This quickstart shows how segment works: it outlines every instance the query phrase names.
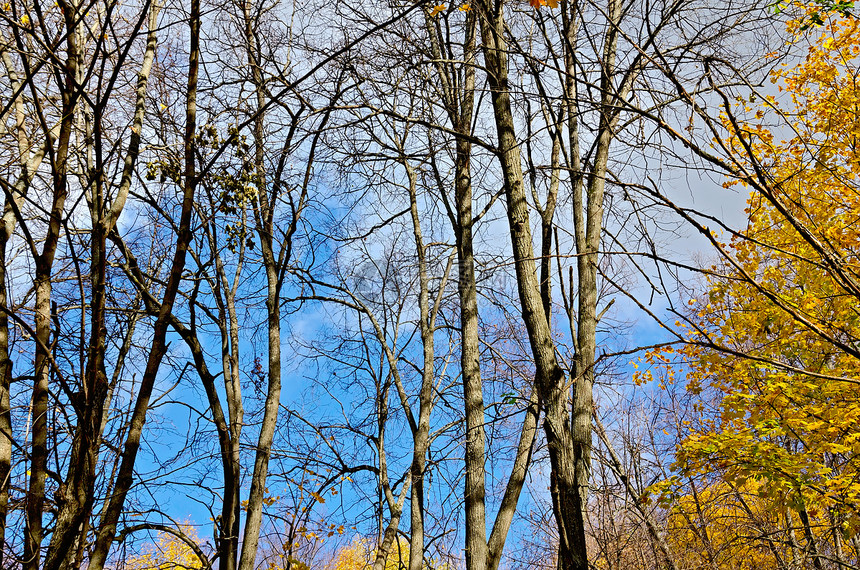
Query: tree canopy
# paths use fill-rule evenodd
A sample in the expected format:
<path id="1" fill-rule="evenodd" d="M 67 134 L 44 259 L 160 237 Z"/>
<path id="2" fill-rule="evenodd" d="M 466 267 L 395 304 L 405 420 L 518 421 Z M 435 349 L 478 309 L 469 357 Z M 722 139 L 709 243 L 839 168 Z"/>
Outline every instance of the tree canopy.
<path id="1" fill-rule="evenodd" d="M 11 0 L 0 6 L 0 435 L 0 567 L 28 570 L 114 569 L 275 570 L 495 570 L 526 567 L 562 570 L 827 569 L 860 567 L 860 29 L 850 2 L 758 3 L 746 0 L 479 0 L 453 2 L 228 0 L 57 0 Z"/>

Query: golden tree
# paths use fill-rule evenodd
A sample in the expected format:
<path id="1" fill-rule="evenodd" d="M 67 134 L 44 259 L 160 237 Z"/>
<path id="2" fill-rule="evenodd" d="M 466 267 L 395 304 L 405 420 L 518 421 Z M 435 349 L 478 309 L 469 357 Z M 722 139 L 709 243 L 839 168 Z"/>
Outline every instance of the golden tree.
<path id="1" fill-rule="evenodd" d="M 360 570 L 373 568 L 376 552 L 370 540 L 363 537 L 356 537 L 346 546 L 338 550 L 330 563 L 325 566 L 325 570 Z M 392 547 L 384 566 L 385 570 L 401 570 L 406 568 L 409 560 L 409 542 L 401 536 L 396 542 L 396 547 Z"/>
<path id="2" fill-rule="evenodd" d="M 156 541 L 145 546 L 140 554 L 128 558 L 125 562 L 125 570 L 199 570 L 203 569 L 203 563 L 193 547 L 189 545 L 188 541 L 199 544 L 199 539 L 193 526 L 186 524 L 179 526 L 177 533 L 162 531 L 158 533 L 158 537 Z M 183 536 L 186 540 L 179 537 Z"/>
<path id="3" fill-rule="evenodd" d="M 690 345 L 682 351 L 691 391 L 711 396 L 716 410 L 694 427 L 679 448 L 679 463 L 687 473 L 719 473 L 721 480 L 707 491 L 714 494 L 725 485 L 752 490 L 771 513 L 779 514 L 788 536 L 785 543 L 804 550 L 818 568 L 825 557 L 844 560 L 850 549 L 849 539 L 860 531 L 860 352 L 860 194 L 857 181 L 860 170 L 860 61 L 860 26 L 853 18 L 834 18 L 813 33 L 808 55 L 800 65 L 773 73 L 772 81 L 791 98 L 790 108 L 782 109 L 773 96 L 765 99 L 757 110 L 746 100 L 724 108 L 724 123 L 732 136 L 717 143 L 732 150 L 743 171 L 754 173 L 756 190 L 748 201 L 748 229 L 732 238 L 724 267 L 714 267 L 704 299 L 691 301 L 697 312 L 691 320 Z M 792 24 L 799 39 L 803 22 Z M 744 122 L 736 117 L 743 113 L 755 118 Z M 740 179 L 726 185 L 754 182 Z"/>
<path id="4" fill-rule="evenodd" d="M 362 570 L 375 568 L 377 553 L 372 541 L 365 537 L 357 536 L 347 545 L 337 550 L 329 563 L 324 566 L 324 570 Z M 390 550 L 388 555 L 384 562 L 383 570 L 404 570 L 408 567 L 410 550 L 409 541 L 400 535 Z M 432 560 L 423 565 L 424 570 L 446 570 L 447 565 Z"/>

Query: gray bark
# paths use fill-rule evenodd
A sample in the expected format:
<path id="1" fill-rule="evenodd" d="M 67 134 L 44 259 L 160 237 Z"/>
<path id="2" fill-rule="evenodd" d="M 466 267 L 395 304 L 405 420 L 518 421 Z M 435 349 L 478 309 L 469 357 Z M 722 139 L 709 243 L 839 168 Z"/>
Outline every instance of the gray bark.
<path id="1" fill-rule="evenodd" d="M 529 208 L 524 187 L 520 150 L 516 135 L 508 84 L 507 47 L 504 37 L 504 20 L 501 5 L 484 1 L 479 4 L 483 49 L 491 92 L 499 145 L 498 153 L 504 176 L 509 226 L 523 320 L 526 326 L 537 372 L 536 385 L 541 403 L 546 411 L 544 427 L 549 448 L 554 491 L 553 504 L 559 529 L 561 567 L 567 570 L 588 570 L 583 513 L 582 480 L 587 481 L 587 455 L 591 447 L 583 445 L 581 430 L 575 434 L 580 438 L 575 441 L 569 417 L 567 379 L 557 360 L 549 321 L 540 292 L 541 288 L 534 260 L 533 243 L 529 218 Z"/>
<path id="2" fill-rule="evenodd" d="M 3 557 L 6 541 L 6 521 L 9 504 L 9 492 L 12 451 L 12 433 L 10 391 L 13 365 L 9 351 L 9 320 L 8 315 L 11 311 L 7 287 L 7 246 L 14 232 L 17 217 L 35 175 L 56 132 L 49 133 L 44 143 L 34 151 L 26 130 L 26 114 L 23 102 L 23 98 L 19 96 L 14 103 L 21 173 L 13 186 L 3 183 L 4 203 L 2 217 L 0 221 L 0 567 L 3 567 Z M 4 47 L 0 47 L 0 53 L 11 88 L 18 93 L 22 87 L 18 74 L 8 52 Z M 5 129 L 5 119 L 0 127 Z"/>

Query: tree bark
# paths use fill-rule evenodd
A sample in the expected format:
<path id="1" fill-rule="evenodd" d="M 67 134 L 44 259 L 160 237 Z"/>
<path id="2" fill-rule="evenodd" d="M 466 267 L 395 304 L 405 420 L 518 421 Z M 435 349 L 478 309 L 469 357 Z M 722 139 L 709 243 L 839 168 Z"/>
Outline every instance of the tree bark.
<path id="1" fill-rule="evenodd" d="M 548 317 L 541 295 L 541 286 L 535 265 L 528 204 L 524 187 L 520 150 L 516 135 L 508 84 L 507 45 L 504 38 L 505 28 L 501 2 L 494 4 L 485 0 L 479 3 L 483 48 L 490 87 L 499 144 L 498 153 L 503 171 L 510 233 L 522 313 L 536 366 L 536 385 L 540 401 L 545 410 L 544 428 L 549 450 L 552 476 L 554 481 L 553 504 L 560 537 L 560 567 L 566 570 L 588 570 L 587 551 L 585 539 L 583 480 L 587 485 L 590 447 L 590 429 L 587 445 L 582 428 L 572 433 L 568 403 L 569 393 L 567 378 L 557 360 Z M 579 407 L 584 404 L 590 394 L 581 393 Z M 583 418 L 581 414 L 576 418 L 581 422 Z"/>
<path id="2" fill-rule="evenodd" d="M 222 365 L 228 417 L 224 425 L 216 421 L 220 439 L 225 439 L 226 446 L 222 445 L 221 455 L 224 488 L 218 541 L 219 562 L 221 570 L 235 570 L 238 560 L 241 509 L 241 458 L 240 441 L 243 424 L 244 413 L 239 372 L 239 338 L 235 299 L 244 253 L 244 242 L 240 247 L 240 254 L 232 284 L 228 282 L 223 262 L 217 248 L 214 233 L 210 232 L 210 249 L 214 252 L 216 270 L 214 295 L 218 304 L 222 350 Z M 207 396 L 213 409 L 220 408 L 220 399 L 212 381 L 212 390 L 207 387 Z"/>
<path id="3" fill-rule="evenodd" d="M 254 570 L 261 526 L 264 495 L 269 461 L 280 402 L 281 380 L 281 361 L 280 296 L 286 251 L 290 244 L 282 244 L 281 251 L 276 254 L 274 236 L 274 220 L 280 182 L 276 179 L 272 180 L 273 189 L 270 197 L 264 162 L 264 139 L 265 103 L 264 80 L 258 60 L 259 55 L 253 31 L 249 5 L 245 0 L 242 5 L 245 28 L 245 47 L 256 97 L 256 114 L 254 119 L 255 166 L 258 179 L 257 201 L 255 214 L 257 219 L 257 233 L 261 243 L 262 256 L 267 285 L 266 295 L 268 352 L 268 375 L 267 390 L 262 423 L 258 437 L 245 523 L 241 552 L 238 564 L 239 570 Z M 297 221 L 294 216 L 293 227 Z"/>
<path id="4" fill-rule="evenodd" d="M 485 456 L 486 452 L 485 415 L 480 364 L 479 321 L 473 238 L 473 192 L 471 178 L 471 163 L 472 145 L 470 141 L 474 109 L 477 19 L 473 11 L 466 14 L 462 69 L 459 82 L 455 81 L 456 69 L 444 62 L 441 45 L 446 39 L 438 32 L 428 6 L 424 8 L 425 22 L 436 69 L 442 87 L 443 101 L 454 130 L 459 135 L 455 142 L 454 173 L 454 199 L 455 219 L 451 220 L 455 236 L 458 268 L 458 296 L 460 308 L 460 371 L 463 385 L 466 431 L 464 466 L 465 556 L 467 570 L 484 570 L 488 563 L 485 498 Z"/>
<path id="5" fill-rule="evenodd" d="M 105 366 L 105 339 L 107 332 L 105 318 L 107 250 L 107 239 L 122 211 L 129 191 L 133 172 L 136 166 L 145 109 L 146 91 L 157 43 L 156 31 L 158 7 L 157 3 L 150 8 L 147 42 L 137 86 L 135 112 L 120 185 L 114 201 L 108 205 L 105 200 L 103 176 L 97 175 L 93 185 L 93 195 L 89 201 L 91 211 L 92 229 L 90 243 L 91 254 L 89 274 L 92 294 L 90 305 L 90 336 L 84 380 L 77 411 L 79 419 L 74 433 L 69 464 L 63 484 L 57 494 L 58 512 L 53 534 L 45 557 L 44 570 L 54 570 L 71 567 L 75 560 L 82 557 L 83 540 L 93 508 L 95 483 L 98 475 L 97 466 L 104 424 L 105 402 L 108 396 L 109 384 Z M 100 129 L 101 117 L 96 116 L 96 124 Z"/>
<path id="6" fill-rule="evenodd" d="M 12 380 L 13 362 L 10 357 L 8 315 L 12 309 L 9 305 L 7 285 L 7 250 L 8 244 L 13 235 L 17 219 L 35 174 L 42 162 L 47 151 L 47 147 L 52 144 L 57 132 L 48 132 L 45 141 L 33 152 L 31 143 L 26 131 L 26 115 L 23 99 L 20 95 L 15 101 L 16 125 L 21 172 L 14 185 L 8 186 L 4 183 L 3 191 L 5 196 L 2 217 L 0 221 L 0 567 L 3 567 L 3 558 L 6 542 L 6 521 L 9 505 L 9 489 L 11 478 L 12 444 L 13 440 L 12 431 L 10 389 Z M 6 49 L 0 47 L 0 53 L 11 87 L 15 92 L 19 92 L 22 87 L 18 74 Z"/>
<path id="7" fill-rule="evenodd" d="M 76 85 L 77 68 L 79 64 L 75 16 L 71 6 L 63 3 L 67 37 L 66 47 L 67 55 L 61 99 L 62 120 L 55 150 L 52 154 L 52 166 L 53 189 L 47 229 L 41 253 L 35 258 L 35 334 L 36 346 L 34 364 L 34 380 L 31 405 L 32 429 L 32 444 L 29 469 L 30 473 L 25 509 L 26 523 L 23 566 L 24 570 L 38 570 L 41 563 L 41 543 L 43 539 L 43 513 L 45 509 L 45 485 L 47 474 L 48 440 L 48 400 L 50 387 L 51 357 L 49 353 L 51 340 L 51 315 L 52 271 L 64 214 L 65 201 L 68 194 L 68 178 L 67 167 L 70 139 L 74 123 L 74 114 L 79 91 Z"/>
<path id="8" fill-rule="evenodd" d="M 498 570 L 505 543 L 517 506 L 519 496 L 523 487 L 531 460 L 534 443 L 536 437 L 539 414 L 537 391 L 533 388 L 529 398 L 518 443 L 515 459 L 502 500 L 500 504 L 488 543 L 487 570 Z"/>
<path id="9" fill-rule="evenodd" d="M 416 427 L 413 432 L 413 458 L 410 472 L 411 482 L 410 507 L 410 539 L 409 570 L 422 570 L 424 555 L 424 487 L 427 451 L 429 447 L 430 416 L 433 405 L 434 357 L 434 339 L 436 310 L 438 306 L 431 309 L 429 294 L 429 277 L 427 268 L 426 253 L 417 205 L 417 173 L 404 161 L 409 181 L 409 190 L 410 210 L 414 241 L 418 261 L 419 301 L 420 320 L 419 327 L 423 352 L 423 360 L 421 386 L 419 393 L 419 415 Z"/>
<path id="10" fill-rule="evenodd" d="M 167 348 L 166 335 L 185 265 L 188 248 L 192 238 L 191 224 L 197 181 L 195 149 L 198 75 L 199 71 L 200 0 L 191 0 L 189 61 L 186 97 L 185 162 L 180 220 L 177 230 L 176 249 L 173 256 L 170 272 L 153 330 L 153 337 L 149 354 L 134 407 L 114 488 L 103 516 L 89 563 L 89 570 L 103 570 L 124 505 L 127 494 L 133 483 L 134 467 L 153 389 L 160 365 Z"/>

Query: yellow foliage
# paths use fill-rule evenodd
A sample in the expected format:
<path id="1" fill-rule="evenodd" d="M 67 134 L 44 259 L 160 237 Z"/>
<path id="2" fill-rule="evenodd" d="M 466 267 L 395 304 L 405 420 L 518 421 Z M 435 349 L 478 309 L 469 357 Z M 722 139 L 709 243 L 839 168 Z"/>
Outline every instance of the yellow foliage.
<path id="1" fill-rule="evenodd" d="M 371 540 L 363 537 L 356 537 L 349 545 L 338 550 L 330 563 L 323 570 L 362 570 L 372 568 L 376 555 L 376 550 Z M 385 570 L 402 570 L 408 567 L 409 553 L 409 543 L 401 536 L 392 546 L 386 561 Z"/>
<path id="2" fill-rule="evenodd" d="M 739 489 L 721 482 L 682 496 L 675 501 L 669 515 L 666 535 L 681 568 L 693 568 L 707 566 L 721 570 L 776 570 L 781 567 L 773 551 L 784 561 L 791 558 L 787 542 L 781 537 L 772 536 L 775 540 L 768 542 L 757 539 L 765 528 L 772 532 L 780 523 L 778 515 L 770 512 L 766 503 L 759 498 L 757 484 L 752 483 Z"/>
<path id="3" fill-rule="evenodd" d="M 127 558 L 124 566 L 126 570 L 180 570 L 184 569 L 195 570 L 202 568 L 202 563 L 188 544 L 171 533 L 159 532 L 157 541 L 146 546 L 141 554 Z M 180 525 L 179 530 L 194 542 L 199 544 L 199 539 L 193 526 L 189 525 Z"/>
<path id="4" fill-rule="evenodd" d="M 356 537 L 346 546 L 336 551 L 332 560 L 322 570 L 364 570 L 372 568 L 377 555 L 375 543 L 366 537 Z M 404 570 L 408 567 L 410 550 L 409 541 L 401 535 L 391 547 L 385 562 L 384 570 Z M 428 570 L 446 570 L 447 566 L 443 564 L 430 563 L 430 565 L 424 564 L 423 569 Z"/>
<path id="5" fill-rule="evenodd" d="M 728 143 L 740 158 L 754 156 L 744 165 L 751 173 L 756 167 L 767 178 L 772 198 L 753 193 L 748 203 L 749 224 L 745 237 L 733 239 L 729 245 L 738 264 L 715 269 L 706 300 L 695 304 L 693 344 L 681 353 L 691 370 L 687 376 L 693 393 L 709 386 L 716 398 L 715 413 L 695 428 L 679 448 L 679 463 L 688 473 L 718 471 L 728 483 L 749 488 L 773 513 L 791 511 L 833 515 L 846 536 L 860 531 L 856 507 L 860 502 L 860 364 L 846 347 L 860 347 L 860 299 L 844 275 L 860 276 L 860 145 L 860 23 L 854 18 L 828 21 L 801 65 L 775 73 L 773 79 L 791 97 L 791 108 L 783 112 L 772 98 L 761 102 L 759 110 L 739 101 L 737 112 L 754 118 L 743 123 L 725 115 L 725 124 L 732 134 Z M 775 117 L 791 117 L 791 139 L 778 140 L 787 133 L 769 128 Z M 753 553 L 737 553 L 746 559 L 754 559 Z"/>

